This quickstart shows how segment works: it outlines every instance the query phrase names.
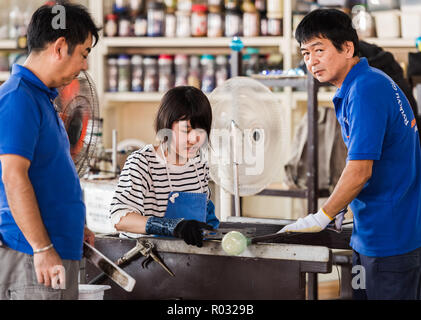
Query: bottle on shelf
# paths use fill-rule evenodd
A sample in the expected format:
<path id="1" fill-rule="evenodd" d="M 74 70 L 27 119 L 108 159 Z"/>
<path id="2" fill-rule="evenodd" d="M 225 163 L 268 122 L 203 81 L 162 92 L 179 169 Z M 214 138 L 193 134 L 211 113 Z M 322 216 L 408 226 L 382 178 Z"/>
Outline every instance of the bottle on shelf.
<path id="1" fill-rule="evenodd" d="M 247 1 L 244 1 L 242 6 L 243 12 L 243 35 L 246 37 L 254 37 L 259 36 L 260 30 L 260 19 L 259 14 L 253 3 L 249 0 L 245 0 Z"/>
<path id="2" fill-rule="evenodd" d="M 118 57 L 118 91 L 121 92 L 126 92 L 130 91 L 130 58 L 128 55 L 124 54 L 120 54 Z"/>
<path id="3" fill-rule="evenodd" d="M 203 55 L 200 61 L 202 68 L 202 79 L 201 90 L 206 93 L 210 93 L 215 87 L 215 59 L 213 55 L 211 55 L 205 54 L 207 55 Z"/>
<path id="4" fill-rule="evenodd" d="M 192 6 L 191 21 L 191 35 L 195 37 L 203 37 L 207 35 L 207 6 L 204 4 L 193 4 Z"/>
<path id="5" fill-rule="evenodd" d="M 177 54 L 175 57 L 174 61 L 175 67 L 175 86 L 184 86 L 188 84 L 187 80 L 188 76 L 188 56 L 184 54 Z"/>
<path id="6" fill-rule="evenodd" d="M 190 57 L 188 81 L 188 85 L 193 86 L 199 89 L 201 88 L 200 84 L 201 80 L 200 57 L 196 55 L 191 55 Z"/>
<path id="7" fill-rule="evenodd" d="M 147 7 L 147 37 L 160 37 L 164 36 L 165 20 L 165 7 L 164 3 L 155 1 L 149 1 Z"/>
<path id="8" fill-rule="evenodd" d="M 209 1 L 209 11 L 207 19 L 208 24 L 207 27 L 207 36 L 210 37 L 222 37 L 224 33 L 223 30 L 224 23 L 223 16 L 221 12 L 221 6 L 214 5 L 210 5 L 211 1 Z"/>
<path id="9" fill-rule="evenodd" d="M 114 56 L 109 56 L 107 60 L 107 81 L 108 79 L 107 91 L 112 92 L 118 92 L 118 65 L 117 58 Z"/>
<path id="10" fill-rule="evenodd" d="M 224 55 L 218 55 L 216 58 L 215 82 L 216 87 L 220 86 L 221 85 L 227 80 L 229 75 L 228 68 L 228 60 L 226 56 Z"/>
<path id="11" fill-rule="evenodd" d="M 9 13 L 9 25 L 8 29 L 9 35 L 9 39 L 17 39 L 19 35 L 19 31 L 21 27 L 23 24 L 23 15 L 18 5 L 14 2 L 11 9 Z"/>
<path id="12" fill-rule="evenodd" d="M 190 11 L 181 10 L 177 10 L 175 14 L 176 16 L 176 36 L 179 37 L 190 37 L 191 35 L 190 15 Z"/>
<path id="13" fill-rule="evenodd" d="M 136 92 L 142 92 L 143 90 L 143 59 L 141 55 L 133 55 L 131 58 L 131 71 L 132 75 L 131 80 L 131 91 Z"/>
<path id="14" fill-rule="evenodd" d="M 238 9 L 226 9 L 225 14 L 225 37 L 241 36 L 242 34 L 242 14 L 240 10 Z"/>
<path id="15" fill-rule="evenodd" d="M 174 86 L 173 79 L 173 74 L 172 70 L 173 62 L 173 58 L 171 55 L 167 55 L 161 54 L 163 55 L 160 55 L 158 60 L 159 72 L 159 76 L 158 91 L 161 92 L 165 92 L 172 88 Z"/>
<path id="16" fill-rule="evenodd" d="M 158 91 L 158 78 L 157 61 L 156 57 L 151 56 L 147 56 L 143 58 L 144 74 L 144 92 L 154 92 Z"/>
<path id="17" fill-rule="evenodd" d="M 106 15 L 106 19 L 104 27 L 104 32 L 106 37 L 113 37 L 117 36 L 118 32 L 118 16 L 115 14 L 111 13 Z"/>

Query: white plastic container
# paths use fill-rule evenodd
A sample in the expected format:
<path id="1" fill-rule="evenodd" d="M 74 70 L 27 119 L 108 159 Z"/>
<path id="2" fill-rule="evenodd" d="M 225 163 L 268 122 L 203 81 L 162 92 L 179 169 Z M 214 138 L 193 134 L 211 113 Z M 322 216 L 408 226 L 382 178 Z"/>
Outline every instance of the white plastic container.
<path id="1" fill-rule="evenodd" d="M 112 287 L 108 285 L 99 285 L 83 284 L 79 284 L 79 295 L 78 300 L 103 300 L 104 292 L 104 291 L 109 289 Z"/>
<path id="2" fill-rule="evenodd" d="M 401 0 L 401 8 L 402 12 L 421 12 L 421 1 L 419 0 Z"/>
<path id="3" fill-rule="evenodd" d="M 399 38 L 401 33 L 400 32 L 400 10 L 387 10 L 385 11 L 378 11 L 370 13 L 374 16 L 375 20 L 377 37 L 380 38 Z"/>
<path id="4" fill-rule="evenodd" d="M 420 36 L 421 36 L 421 12 L 402 12 L 401 15 L 401 26 L 402 38 L 409 39 L 415 39 Z"/>

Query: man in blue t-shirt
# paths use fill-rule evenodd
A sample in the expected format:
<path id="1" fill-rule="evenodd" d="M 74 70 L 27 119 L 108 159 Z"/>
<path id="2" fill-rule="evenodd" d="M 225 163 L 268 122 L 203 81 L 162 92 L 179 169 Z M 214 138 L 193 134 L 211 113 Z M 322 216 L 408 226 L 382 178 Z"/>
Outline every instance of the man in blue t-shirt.
<path id="1" fill-rule="evenodd" d="M 340 211 L 349 204 L 354 216 L 354 226 L 350 244 L 353 249 L 353 265 L 361 267 L 357 273 L 362 279 L 353 282 L 354 299 L 421 299 L 421 155 L 418 130 L 415 117 L 406 97 L 394 81 L 380 70 L 370 67 L 366 58 L 358 58 L 358 37 L 350 18 L 343 12 L 333 9 L 321 9 L 310 12 L 301 22 L 297 28 L 295 36 L 299 44 L 307 69 L 318 81 L 330 83 L 338 88 L 333 100 L 337 118 L 341 126 L 343 139 L 348 149 L 347 163 L 333 192 L 318 212 L 297 220 L 295 223 L 285 226 L 280 232 L 294 231 L 299 232 L 317 232 L 323 230 Z"/>
<path id="2" fill-rule="evenodd" d="M 0 88 L 0 285 L 0 299 L 78 299 L 78 283 L 79 263 L 82 257 L 82 247 L 84 238 L 92 242 L 92 232 L 85 228 L 85 210 L 80 183 L 70 153 L 70 146 L 66 131 L 53 103 L 58 94 L 57 88 L 69 84 L 83 70 L 87 70 L 87 56 L 98 40 L 98 29 L 89 14 L 83 6 L 64 4 L 59 7 L 45 5 L 36 10 L 28 27 L 28 47 L 29 55 L 23 66 L 14 64 L 11 76 Z M 58 290 L 53 284 L 59 275 L 61 283 Z M 64 12 L 65 16 L 56 16 Z"/>

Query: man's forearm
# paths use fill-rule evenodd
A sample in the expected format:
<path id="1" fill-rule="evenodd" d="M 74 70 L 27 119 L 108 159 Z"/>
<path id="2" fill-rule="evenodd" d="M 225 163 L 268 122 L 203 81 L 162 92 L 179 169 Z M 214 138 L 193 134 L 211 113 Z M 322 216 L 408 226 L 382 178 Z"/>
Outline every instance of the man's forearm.
<path id="1" fill-rule="evenodd" d="M 349 204 L 360 192 L 371 176 L 372 160 L 359 160 L 357 161 L 349 161 L 346 166 L 340 178 L 331 195 L 322 207 L 324 212 L 331 217 L 333 217 L 341 210 Z"/>
<path id="2" fill-rule="evenodd" d="M 4 181 L 5 190 L 9 205 L 14 219 L 19 228 L 22 232 L 27 240 L 34 250 L 42 248 L 46 246 L 51 242 L 42 220 L 38 205 L 32 185 L 28 176 L 15 176 L 14 179 Z"/>

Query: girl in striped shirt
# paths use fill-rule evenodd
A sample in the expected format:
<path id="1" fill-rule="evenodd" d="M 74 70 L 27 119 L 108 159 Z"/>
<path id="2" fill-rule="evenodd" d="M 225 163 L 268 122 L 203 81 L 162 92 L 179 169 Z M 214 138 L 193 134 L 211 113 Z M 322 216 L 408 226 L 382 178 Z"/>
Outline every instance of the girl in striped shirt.
<path id="1" fill-rule="evenodd" d="M 128 158 L 121 173 L 118 185 L 111 205 L 110 214 L 111 223 L 115 231 L 142 234 L 154 234 L 168 236 L 175 236 L 183 239 L 188 244 L 202 246 L 203 235 L 202 230 L 206 229 L 211 230 L 219 226 L 219 222 L 215 215 L 215 208 L 210 198 L 208 165 L 202 157 L 202 151 L 207 147 L 212 121 L 212 113 L 209 101 L 204 93 L 195 87 L 187 86 L 180 86 L 167 91 L 162 100 L 155 121 L 155 129 L 159 142 L 158 146 L 148 145 L 142 149 L 132 153 Z"/>

